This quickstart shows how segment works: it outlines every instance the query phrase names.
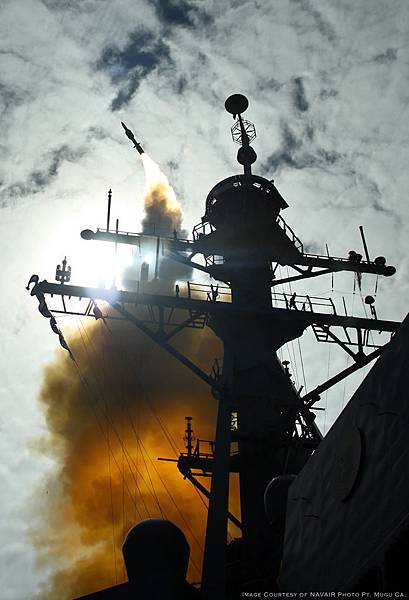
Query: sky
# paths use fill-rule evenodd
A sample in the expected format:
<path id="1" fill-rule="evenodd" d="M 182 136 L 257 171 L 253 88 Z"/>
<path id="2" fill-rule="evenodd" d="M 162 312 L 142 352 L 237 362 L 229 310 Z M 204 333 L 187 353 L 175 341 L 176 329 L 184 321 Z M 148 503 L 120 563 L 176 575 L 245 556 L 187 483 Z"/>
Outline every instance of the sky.
<path id="1" fill-rule="evenodd" d="M 278 0 L 274 1 L 126 0 L 3 0 L 0 9 L 0 136 L 1 345 L 0 487 L 0 578 L 3 600 L 35 598 L 48 571 L 39 568 L 27 534 L 34 515 L 41 511 L 33 494 L 54 467 L 54 455 L 32 451 L 35 440 L 47 430 L 38 399 L 44 366 L 54 359 L 58 342 L 24 288 L 33 272 L 52 281 L 56 265 L 66 254 L 73 269 L 73 283 L 85 283 L 107 252 L 79 239 L 80 230 L 104 225 L 107 189 L 113 188 L 113 218 L 119 218 L 120 229 L 138 232 L 142 218 L 143 168 L 119 125 L 124 121 L 167 175 L 183 208 L 184 227 L 189 231 L 202 217 L 207 192 L 220 180 L 240 171 L 229 129 L 234 122 L 224 108 L 224 101 L 231 93 L 244 93 L 251 103 L 245 117 L 255 123 L 258 136 L 253 145 L 259 157 L 253 172 L 272 179 L 290 206 L 282 215 L 311 252 L 325 253 L 325 242 L 334 256 L 346 256 L 350 249 L 360 250 L 359 225 L 364 225 L 371 256 L 383 255 L 398 269 L 395 277 L 379 280 L 376 304 L 379 317 L 401 321 L 407 312 L 409 214 L 408 201 L 409 6 L 406 0 Z M 305 367 L 316 384 L 345 364 L 345 358 L 307 341 Z M 314 282 L 313 292 L 328 296 L 332 287 L 345 296 L 349 310 L 362 311 L 360 294 L 353 295 L 353 275 Z M 353 389 L 342 387 L 325 399 L 327 409 L 318 422 L 326 430 Z M 374 292 L 375 278 L 363 277 L 363 294 Z M 301 294 L 305 288 L 300 283 L 294 288 Z"/>

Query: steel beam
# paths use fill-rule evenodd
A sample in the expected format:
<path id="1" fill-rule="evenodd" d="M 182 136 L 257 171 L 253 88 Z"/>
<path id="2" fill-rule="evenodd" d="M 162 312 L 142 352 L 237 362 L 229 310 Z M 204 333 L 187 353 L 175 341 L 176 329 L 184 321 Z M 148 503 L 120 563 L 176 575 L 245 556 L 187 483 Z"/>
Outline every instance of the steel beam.
<path id="1" fill-rule="evenodd" d="M 188 310 L 214 315 L 241 315 L 245 316 L 250 315 L 254 318 L 262 318 L 266 319 L 304 322 L 307 326 L 313 324 L 323 324 L 333 326 L 348 327 L 365 330 L 395 332 L 400 328 L 401 322 L 345 316 L 335 314 L 283 309 L 274 307 L 266 309 L 258 309 L 253 306 L 237 306 L 227 302 L 217 301 L 211 301 L 154 294 L 141 293 L 110 289 L 93 288 L 63 284 L 50 283 L 45 280 L 38 284 L 38 291 L 47 294 L 65 297 L 90 298 L 94 300 L 104 300 L 110 303 L 139 305 L 162 306 L 175 309 Z"/>
<path id="2" fill-rule="evenodd" d="M 210 497 L 210 493 L 192 474 L 189 469 L 185 469 L 178 464 L 178 468 L 182 475 L 192 483 L 208 500 Z M 227 515 L 229 519 L 237 528 L 242 529 L 242 524 L 229 510 Z"/>
<path id="3" fill-rule="evenodd" d="M 395 267 L 377 264 L 374 262 L 364 262 L 366 261 L 355 262 L 347 259 L 310 255 L 300 255 L 300 258 L 296 264 L 310 267 L 320 267 L 329 269 L 332 271 L 348 271 L 364 273 L 368 273 L 386 276 L 392 276 L 396 271 Z"/>
<path id="4" fill-rule="evenodd" d="M 165 341 L 159 333 L 159 335 L 155 332 L 151 331 L 141 320 L 136 317 L 117 302 L 110 302 L 111 306 L 118 312 L 133 324 L 153 341 L 157 343 L 170 354 L 191 370 L 196 375 L 206 383 L 213 389 L 221 392 L 222 388 L 218 383 L 203 371 L 189 359 L 175 348 Z"/>
<path id="5" fill-rule="evenodd" d="M 369 355 L 360 355 L 360 357 L 354 364 L 347 368 L 317 387 L 313 390 L 302 397 L 301 399 L 308 407 L 312 407 L 315 401 L 319 400 L 319 394 L 320 394 L 341 381 L 348 376 L 363 367 L 376 358 L 377 358 L 388 344 L 386 344 L 382 347 L 377 349 Z"/>

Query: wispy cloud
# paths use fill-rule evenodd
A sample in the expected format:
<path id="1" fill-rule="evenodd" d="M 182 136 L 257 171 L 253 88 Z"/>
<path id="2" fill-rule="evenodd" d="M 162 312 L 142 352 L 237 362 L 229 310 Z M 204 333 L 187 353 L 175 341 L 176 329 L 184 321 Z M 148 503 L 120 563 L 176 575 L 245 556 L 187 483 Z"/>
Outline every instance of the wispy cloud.
<path id="1" fill-rule="evenodd" d="M 122 49 L 114 46 L 105 48 L 97 64 L 97 68 L 108 73 L 112 83 L 117 87 L 117 93 L 111 104 L 111 110 L 116 111 L 124 107 L 130 102 L 142 80 L 154 69 L 169 63 L 170 59 L 169 49 L 162 39 L 155 37 L 153 33 L 147 30 L 140 29 L 130 34 L 127 44 Z"/>
<path id="2" fill-rule="evenodd" d="M 292 2 L 297 3 L 304 12 L 306 16 L 311 18 L 315 26 L 317 32 L 327 39 L 329 42 L 333 42 L 337 37 L 335 28 L 329 20 L 323 16 L 323 12 L 314 7 L 312 2 L 308 0 L 291 0 Z"/>
<path id="3" fill-rule="evenodd" d="M 25 99 L 24 94 L 17 89 L 13 87 L 0 83 L 0 112 L 2 118 L 7 118 L 8 113 L 13 110 L 20 105 L 24 104 Z"/>
<path id="4" fill-rule="evenodd" d="M 65 162 L 74 162 L 79 160 L 84 157 L 87 151 L 84 147 L 75 150 L 64 144 L 43 157 L 42 161 L 46 165 L 41 169 L 32 171 L 24 181 L 18 181 L 12 184 L 2 188 L 0 183 L 0 206 L 3 208 L 15 202 L 18 198 L 39 193 L 45 190 L 58 175 L 61 165 Z"/>
<path id="5" fill-rule="evenodd" d="M 303 129 L 300 135 L 296 135 L 287 122 L 283 121 L 280 126 L 280 144 L 278 149 L 263 162 L 263 169 L 267 172 L 271 171 L 274 175 L 279 174 L 283 168 L 305 169 L 316 168 L 327 168 L 332 165 L 341 158 L 340 154 L 333 150 L 328 150 L 317 145 L 314 141 L 314 132 L 312 128 L 308 126 Z"/>
<path id="6" fill-rule="evenodd" d="M 305 112 L 309 109 L 309 104 L 307 100 L 306 95 L 304 84 L 302 77 L 297 77 L 294 79 L 293 100 L 296 109 L 301 112 Z"/>
<path id="7" fill-rule="evenodd" d="M 378 63 L 383 64 L 388 64 L 393 62 L 397 60 L 397 56 L 398 52 L 396 48 L 388 48 L 386 51 L 375 56 L 373 60 Z"/>
<path id="8" fill-rule="evenodd" d="M 200 26 L 209 26 L 213 21 L 212 11 L 208 9 L 204 3 L 186 0 L 155 0 L 153 1 L 158 18 L 165 28 L 165 30 L 172 27 L 183 26 L 189 27 Z"/>

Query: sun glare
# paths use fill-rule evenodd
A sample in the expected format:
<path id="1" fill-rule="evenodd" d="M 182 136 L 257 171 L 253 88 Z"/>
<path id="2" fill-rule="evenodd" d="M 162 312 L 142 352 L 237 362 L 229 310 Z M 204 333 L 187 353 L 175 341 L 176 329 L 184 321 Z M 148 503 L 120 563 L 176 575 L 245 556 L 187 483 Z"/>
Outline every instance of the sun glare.
<path id="1" fill-rule="evenodd" d="M 47 247 L 47 254 L 42 262 L 44 271 L 47 275 L 48 281 L 53 281 L 53 276 L 49 276 L 50 272 L 54 275 L 57 263 L 61 264 L 63 257 L 67 256 L 67 265 L 71 267 L 71 284 L 92 287 L 110 288 L 114 286 L 118 288 L 122 287 L 122 277 L 124 270 L 133 263 L 133 249 L 129 246 L 119 245 L 115 248 L 114 244 L 96 241 L 86 242 L 76 235 L 66 239 L 57 239 L 54 244 Z M 50 246 L 54 248 L 50 253 Z M 66 248 L 70 248 L 67 254 Z"/>

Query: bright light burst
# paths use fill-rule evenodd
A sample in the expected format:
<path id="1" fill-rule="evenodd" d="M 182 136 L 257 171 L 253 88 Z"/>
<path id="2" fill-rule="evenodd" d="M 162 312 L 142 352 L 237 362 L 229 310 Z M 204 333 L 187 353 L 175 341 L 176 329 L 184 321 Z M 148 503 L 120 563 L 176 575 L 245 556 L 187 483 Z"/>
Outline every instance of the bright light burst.
<path id="1" fill-rule="evenodd" d="M 123 286 L 122 278 L 126 269 L 140 261 L 139 248 L 120 244 L 116 246 L 110 243 L 94 241 L 84 241 L 79 234 L 85 224 L 94 222 L 96 209 L 95 204 L 85 204 L 72 220 L 69 227 L 53 229 L 44 249 L 43 255 L 38 259 L 49 281 L 52 281 L 56 266 L 66 255 L 68 264 L 72 267 L 72 284 L 93 287 L 111 288 L 113 285 L 119 289 Z M 146 154 L 142 154 L 141 158 L 144 168 L 146 180 L 143 196 L 145 219 L 156 222 L 159 227 L 170 224 L 168 235 L 175 229 L 179 230 L 182 217 L 182 210 L 174 191 L 167 178 L 158 165 Z M 145 245 L 143 257 L 143 261 L 149 264 L 153 264 L 154 258 L 153 250 Z M 125 209 L 131 215 L 136 213 L 137 206 L 133 208 L 129 206 Z M 137 231 L 139 226 L 135 225 L 132 230 Z"/>

